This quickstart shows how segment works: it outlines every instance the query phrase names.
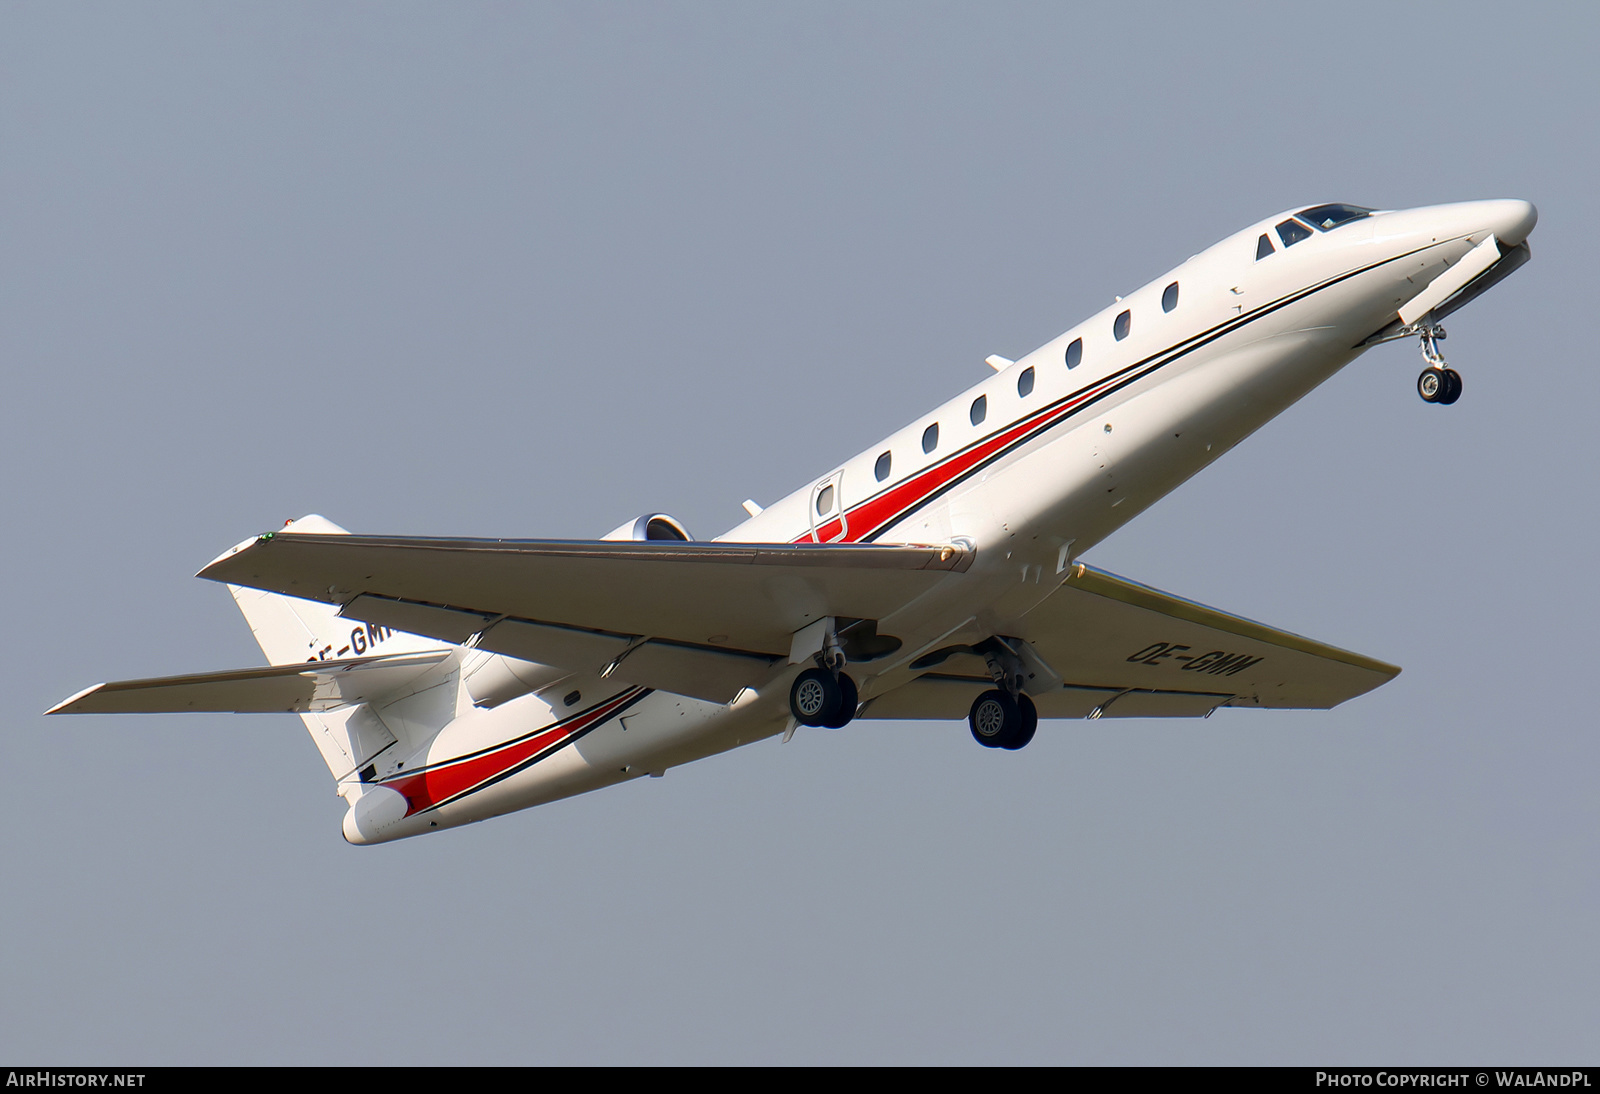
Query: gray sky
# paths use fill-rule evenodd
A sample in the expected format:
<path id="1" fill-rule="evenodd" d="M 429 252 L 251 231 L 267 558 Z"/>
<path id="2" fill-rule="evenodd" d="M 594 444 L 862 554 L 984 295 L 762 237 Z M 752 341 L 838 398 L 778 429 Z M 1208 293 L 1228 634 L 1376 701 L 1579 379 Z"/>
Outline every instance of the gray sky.
<path id="1" fill-rule="evenodd" d="M 55 1063 L 855 1062 L 1570 1063 L 1600 1056 L 1600 815 L 1593 708 L 1595 404 L 1596 15 L 1580 5 L 1100 6 L 1081 16 L 1056 5 L 8 5 L 0 13 L 0 449 L 4 459 L 4 830 L 0 843 L 0 1058 Z M 343 806 L 297 718 L 42 718 L 38 712 L 90 682 L 257 664 L 259 653 L 224 590 L 190 575 L 227 545 L 309 511 L 373 533 L 582 537 L 661 509 L 708 537 L 738 521 L 740 499 L 773 500 L 983 376 L 985 354 L 1018 356 L 1224 235 L 1282 208 L 1331 200 L 1390 207 L 1519 196 L 1541 207 L 1532 265 L 1448 322 L 1466 395 L 1448 411 L 1416 399 L 1413 345 L 1379 347 L 1091 554 L 1098 566 L 1405 666 L 1397 681 L 1332 713 L 1225 711 L 1205 722 L 1047 723 L 1022 754 L 978 750 L 963 724 L 869 724 L 759 744 L 645 781 L 425 839 L 355 850 L 338 836 Z"/>

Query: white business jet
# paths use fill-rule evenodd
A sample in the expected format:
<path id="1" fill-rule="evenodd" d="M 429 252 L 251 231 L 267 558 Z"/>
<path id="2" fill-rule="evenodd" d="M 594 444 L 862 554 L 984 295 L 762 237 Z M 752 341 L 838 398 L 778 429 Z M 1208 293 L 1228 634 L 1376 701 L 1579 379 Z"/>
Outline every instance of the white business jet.
<path id="1" fill-rule="evenodd" d="M 1229 237 L 1019 360 L 990 357 L 993 375 L 772 505 L 708 543 L 665 514 L 644 515 L 596 542 L 358 537 L 315 515 L 243 542 L 205 567 L 199 576 L 227 583 L 272 667 L 95 685 L 50 713 L 214 711 L 300 713 L 347 803 L 345 839 L 366 845 L 453 827 L 647 775 L 803 726 L 842 727 L 857 719 L 966 719 L 979 745 L 1020 750 L 1041 718 L 1207 716 L 1220 707 L 1328 708 L 1388 682 L 1399 668 L 1173 596 L 1081 563 L 1080 555 L 1377 343 L 1414 336 L 1426 359 L 1417 390 L 1428 403 L 1453 404 L 1463 385 L 1440 355 L 1441 319 L 1525 263 L 1537 211 L 1526 201 L 1496 200 L 1381 212 L 1335 203 L 1277 215 Z"/>

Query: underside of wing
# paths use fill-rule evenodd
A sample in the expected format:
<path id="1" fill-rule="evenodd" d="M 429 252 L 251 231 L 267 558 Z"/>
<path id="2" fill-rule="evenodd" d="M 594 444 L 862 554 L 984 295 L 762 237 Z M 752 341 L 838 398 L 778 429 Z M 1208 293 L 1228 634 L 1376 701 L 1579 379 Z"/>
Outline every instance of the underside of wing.
<path id="1" fill-rule="evenodd" d="M 1146 689 L 1120 689 L 1077 684 L 1064 684 L 1031 696 L 1041 718 L 1132 717 L 1204 717 L 1233 698 L 1230 694 Z M 965 718 L 978 696 L 996 685 L 986 676 L 975 674 L 929 673 L 868 703 L 860 718 L 950 720 Z"/>
<path id="2" fill-rule="evenodd" d="M 674 541 L 559 541 L 423 539 L 284 533 L 249 540 L 203 569 L 202 577 L 335 604 L 349 617 L 579 672 L 609 667 L 618 680 L 726 702 L 742 687 L 763 683 L 777 660 L 788 657 L 793 633 L 822 617 L 880 619 L 971 564 L 970 554 L 957 546 L 693 543 Z"/>
<path id="3" fill-rule="evenodd" d="M 322 661 L 271 667 L 103 683 L 84 690 L 52 708 L 46 714 L 223 712 L 238 713 L 306 713 L 332 710 L 388 694 L 450 656 L 449 650 L 428 653 Z"/>
<path id="4" fill-rule="evenodd" d="M 1398 667 L 1190 601 L 1079 563 L 1061 587 L 1023 619 L 1016 633 L 1061 680 L 1033 678 L 1026 686 L 1042 717 L 1160 717 L 1205 716 L 1218 707 L 1330 708 L 1382 685 L 1399 673 Z M 930 671 L 909 684 L 872 701 L 862 715 L 875 718 L 955 718 L 964 716 L 977 695 L 992 686 L 979 650 L 953 646 L 923 660 Z"/>

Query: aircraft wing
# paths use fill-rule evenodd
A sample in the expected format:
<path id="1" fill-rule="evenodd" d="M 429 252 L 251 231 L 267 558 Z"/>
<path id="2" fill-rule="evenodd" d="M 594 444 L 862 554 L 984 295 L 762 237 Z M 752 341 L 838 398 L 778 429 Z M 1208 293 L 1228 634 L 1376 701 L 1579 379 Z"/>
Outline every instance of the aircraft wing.
<path id="1" fill-rule="evenodd" d="M 742 687 L 763 684 L 777 660 L 788 658 L 794 633 L 820 617 L 881 619 L 971 564 L 971 555 L 959 546 L 704 543 L 672 541 L 555 541 L 401 538 L 301 533 L 266 534 L 237 547 L 201 570 L 201 577 L 339 605 L 345 616 L 584 673 L 613 664 L 616 679 L 725 703 Z"/>
<path id="2" fill-rule="evenodd" d="M 1382 685 L 1400 672 L 1398 667 L 1196 603 L 1082 564 L 1075 564 L 1063 586 L 1023 618 L 1014 637 L 1024 639 L 1061 681 L 1038 674 L 1027 688 L 1042 717 L 1100 717 L 1205 716 L 1218 707 L 1329 708 Z M 870 702 L 862 717 L 951 719 L 965 716 L 977 694 L 992 686 L 979 656 L 958 651 L 926 676 Z"/>
<path id="3" fill-rule="evenodd" d="M 47 714 L 86 713 L 179 713 L 183 712 L 300 713 L 328 711 L 386 694 L 452 655 L 448 650 L 434 652 L 311 662 L 271 667 L 103 683 L 90 687 L 50 709 Z"/>

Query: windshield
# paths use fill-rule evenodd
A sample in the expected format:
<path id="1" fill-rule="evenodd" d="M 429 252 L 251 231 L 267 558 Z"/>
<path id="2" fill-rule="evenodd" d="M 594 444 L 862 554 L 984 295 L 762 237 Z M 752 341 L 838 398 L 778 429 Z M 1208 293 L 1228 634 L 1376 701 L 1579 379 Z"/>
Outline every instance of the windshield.
<path id="1" fill-rule="evenodd" d="M 1375 211 L 1363 207 L 1341 204 L 1329 204 L 1310 208 L 1295 214 L 1298 218 L 1320 230 L 1326 232 L 1345 224 L 1371 215 Z"/>
<path id="2" fill-rule="evenodd" d="M 1285 247 L 1289 247 L 1312 236 L 1313 232 L 1295 219 L 1291 218 L 1277 225 L 1276 230 Z"/>

